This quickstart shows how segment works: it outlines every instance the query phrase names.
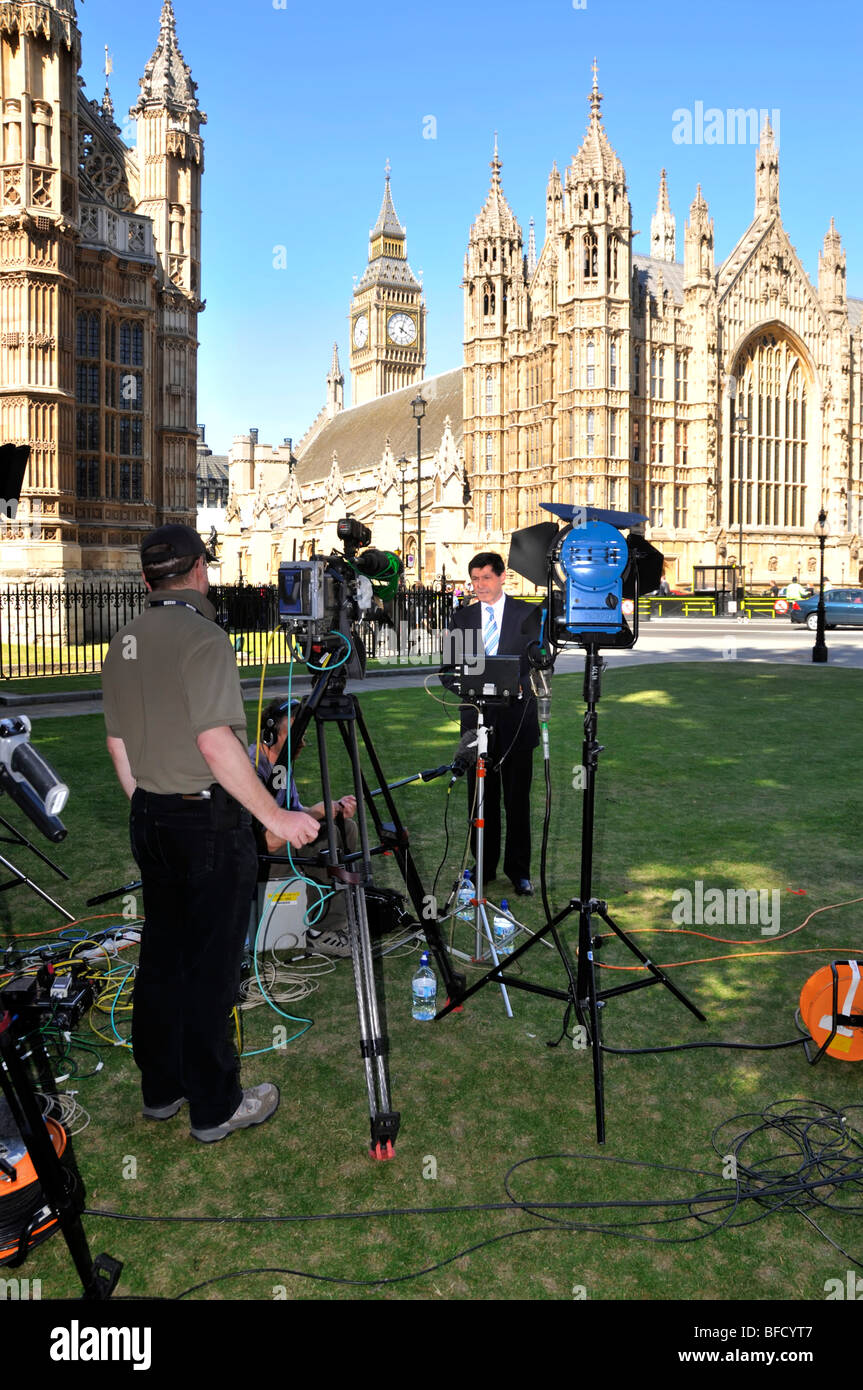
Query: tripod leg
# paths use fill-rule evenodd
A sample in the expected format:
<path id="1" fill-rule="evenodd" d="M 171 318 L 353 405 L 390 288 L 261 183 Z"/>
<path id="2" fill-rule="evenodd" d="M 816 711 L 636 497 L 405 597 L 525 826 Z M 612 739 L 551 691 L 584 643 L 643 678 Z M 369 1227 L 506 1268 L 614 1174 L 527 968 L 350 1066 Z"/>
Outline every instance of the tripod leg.
<path id="1" fill-rule="evenodd" d="M 495 947 L 493 934 L 490 927 L 484 903 L 478 901 L 476 911 L 476 928 L 479 941 L 483 931 L 488 942 L 493 963 L 496 968 L 500 967 L 501 963 Z M 500 987 L 508 1018 L 513 1018 L 513 1013 L 506 987 L 501 979 Z"/>
<path id="2" fill-rule="evenodd" d="M 382 1036 L 364 894 L 361 885 L 351 883 L 347 888 L 347 914 L 351 940 L 352 960 L 360 1030 L 360 1048 L 363 1059 L 369 1100 L 371 1139 L 370 1156 L 380 1160 L 392 1158 L 400 1121 L 400 1113 L 391 1111 L 386 1060 L 386 1041 Z"/>
<path id="3" fill-rule="evenodd" d="M 0 863 L 10 870 L 15 876 L 14 882 L 0 886 L 0 892 L 21 884 L 25 885 L 64 916 L 70 922 L 74 922 L 76 918 L 58 903 L 37 884 L 17 868 L 11 861 L 0 855 Z"/>
<path id="4" fill-rule="evenodd" d="M 604 1080 L 600 1017 L 601 1001 L 597 998 L 590 904 L 581 903 L 580 907 L 578 960 L 575 1005 L 576 1016 L 582 1027 L 586 1029 L 591 1047 L 592 1057 L 597 1143 L 605 1143 Z"/>

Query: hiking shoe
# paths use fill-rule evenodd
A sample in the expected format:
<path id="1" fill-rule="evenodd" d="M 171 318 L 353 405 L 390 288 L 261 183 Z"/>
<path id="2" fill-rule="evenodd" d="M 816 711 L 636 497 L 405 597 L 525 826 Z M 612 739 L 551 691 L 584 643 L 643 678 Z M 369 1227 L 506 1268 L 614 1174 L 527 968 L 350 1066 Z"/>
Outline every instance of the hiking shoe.
<path id="1" fill-rule="evenodd" d="M 310 931 L 306 934 L 306 951 L 336 957 L 351 957 L 351 947 L 349 934 L 346 930 L 338 929 L 329 929 L 316 934 Z"/>
<path id="2" fill-rule="evenodd" d="M 186 1097 L 181 1098 L 167 1105 L 159 1107 L 153 1107 L 145 1105 L 142 1108 L 142 1116 L 147 1119 L 159 1121 L 167 1120 L 175 1116 L 186 1102 Z"/>
<path id="3" fill-rule="evenodd" d="M 270 1083 L 263 1083 L 257 1086 L 243 1091 L 243 1099 L 234 1114 L 226 1121 L 218 1126 L 202 1129 L 190 1128 L 191 1135 L 201 1142 L 209 1143 L 216 1142 L 226 1137 L 235 1130 L 262 1124 L 274 1114 L 279 1105 L 280 1095 L 278 1087 Z"/>

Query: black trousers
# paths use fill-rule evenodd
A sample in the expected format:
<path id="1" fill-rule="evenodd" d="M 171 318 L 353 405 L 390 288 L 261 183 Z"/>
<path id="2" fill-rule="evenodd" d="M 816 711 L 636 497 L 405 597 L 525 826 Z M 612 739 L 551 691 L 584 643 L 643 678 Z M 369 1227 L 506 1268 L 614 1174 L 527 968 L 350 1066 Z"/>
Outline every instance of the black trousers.
<path id="1" fill-rule="evenodd" d="M 212 800 L 195 801 L 136 790 L 132 799 L 130 826 L 133 851 L 141 872 L 145 921 L 133 997 L 132 1041 L 134 1058 L 140 1070 L 144 1104 L 157 1108 L 185 1096 L 189 1100 L 191 1126 L 205 1129 L 225 1122 L 242 1100 L 237 1053 L 228 1026 L 237 991 L 243 946 L 257 874 L 257 857 L 249 814 L 217 788 Z"/>
<path id="2" fill-rule="evenodd" d="M 506 816 L 506 831 L 503 868 L 511 879 L 530 878 L 531 844 L 530 813 L 530 795 L 534 750 L 520 748 L 517 744 L 505 757 L 500 771 L 487 771 L 485 782 L 485 805 L 484 874 L 487 881 L 496 876 L 501 846 L 501 798 Z M 476 773 L 472 767 L 467 773 L 468 815 L 474 804 Z M 475 831 L 472 827 L 471 846 L 475 857 Z"/>

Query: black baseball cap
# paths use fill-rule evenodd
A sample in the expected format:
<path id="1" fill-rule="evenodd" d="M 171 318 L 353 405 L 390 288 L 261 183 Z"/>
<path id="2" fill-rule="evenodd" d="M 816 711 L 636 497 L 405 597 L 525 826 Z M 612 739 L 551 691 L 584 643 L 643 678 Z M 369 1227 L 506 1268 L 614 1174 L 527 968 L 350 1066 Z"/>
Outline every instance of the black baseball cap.
<path id="1" fill-rule="evenodd" d="M 193 528 L 180 524 L 166 524 L 149 532 L 144 538 L 141 545 L 141 557 L 143 566 L 161 565 L 175 559 L 183 559 L 206 555 L 206 548 L 202 539 Z"/>

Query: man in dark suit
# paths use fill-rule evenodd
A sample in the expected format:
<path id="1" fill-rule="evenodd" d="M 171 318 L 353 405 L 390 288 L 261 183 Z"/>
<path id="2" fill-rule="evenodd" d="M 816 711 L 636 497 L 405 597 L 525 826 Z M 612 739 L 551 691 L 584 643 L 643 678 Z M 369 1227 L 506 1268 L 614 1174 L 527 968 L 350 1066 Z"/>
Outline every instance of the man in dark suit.
<path id="1" fill-rule="evenodd" d="M 519 894 L 528 895 L 534 892 L 530 879 L 530 793 L 533 753 L 540 740 L 535 698 L 529 689 L 527 649 L 539 637 L 540 607 L 504 595 L 506 571 L 502 556 L 493 552 L 480 552 L 470 561 L 469 574 L 478 602 L 458 609 L 452 616 L 450 631 L 471 634 L 462 638 L 465 653 L 485 651 L 486 655 L 519 656 L 523 698 L 509 707 L 493 706 L 486 710 L 486 723 L 490 726 L 489 765 L 485 782 L 485 831 L 484 874 L 486 884 L 496 877 L 501 844 L 501 791 L 506 818 L 506 834 L 503 868 Z M 476 710 L 467 706 L 461 710 L 461 733 L 476 727 Z M 476 770 L 470 769 L 467 777 L 469 814 L 474 804 Z"/>

